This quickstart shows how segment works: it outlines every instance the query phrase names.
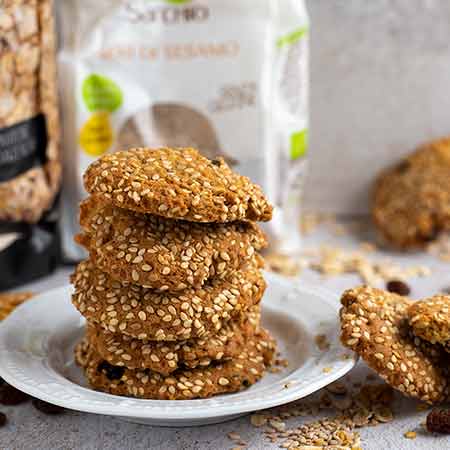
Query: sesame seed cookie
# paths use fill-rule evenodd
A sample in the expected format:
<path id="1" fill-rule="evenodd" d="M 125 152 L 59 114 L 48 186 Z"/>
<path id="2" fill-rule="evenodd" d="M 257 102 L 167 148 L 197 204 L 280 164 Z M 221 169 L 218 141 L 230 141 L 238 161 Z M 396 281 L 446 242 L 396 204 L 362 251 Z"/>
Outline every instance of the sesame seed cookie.
<path id="1" fill-rule="evenodd" d="M 354 351 L 391 386 L 409 396 L 418 398 L 429 403 L 437 403 L 445 400 L 447 387 L 446 377 L 443 369 L 446 365 L 445 352 L 412 335 L 408 322 L 407 312 L 412 302 L 404 297 L 374 288 L 364 286 L 346 291 L 343 295 L 341 300 L 342 306 L 340 314 L 341 324 L 341 340 L 344 345 Z"/>
<path id="2" fill-rule="evenodd" d="M 214 279 L 200 289 L 187 289 L 176 294 L 162 293 L 126 282 L 119 282 L 95 267 L 88 259 L 78 265 L 71 279 L 75 289 L 72 299 L 73 304 L 89 321 L 97 323 L 113 333 L 122 333 L 135 338 L 166 341 L 182 340 L 210 336 L 220 330 L 223 323 L 260 302 L 266 286 L 264 279 L 255 262 L 224 280 Z"/>
<path id="3" fill-rule="evenodd" d="M 415 335 L 425 340 L 434 344 L 439 343 L 444 345 L 446 350 L 450 352 L 450 296 L 441 295 L 437 295 L 430 298 L 415 302 L 409 307 L 408 312 L 409 322 Z"/>
<path id="4" fill-rule="evenodd" d="M 213 362 L 230 359 L 238 356 L 243 350 L 248 340 L 253 338 L 260 329 L 260 316 L 259 307 L 254 307 L 248 314 L 248 320 L 231 321 L 225 324 L 217 334 L 208 338 L 200 338 L 182 341 L 170 342 L 161 342 L 135 339 L 125 335 L 112 333 L 97 325 L 89 324 L 86 331 L 86 339 L 99 355 L 112 365 L 117 366 L 124 366 L 130 369 L 148 369 L 166 376 L 180 368 L 191 368 L 208 366 Z"/>
<path id="5" fill-rule="evenodd" d="M 275 349 L 274 341 L 267 332 L 263 331 L 248 341 L 244 349 L 236 358 L 206 367 L 187 370 L 178 370 L 167 377 L 147 369 L 143 370 L 133 370 L 118 366 L 112 366 L 101 357 L 85 340 L 76 346 L 75 357 L 78 364 L 84 369 L 86 377 L 93 388 L 116 395 L 128 396 L 151 399 L 170 400 L 200 398 L 205 398 L 219 394 L 236 392 L 256 383 L 263 376 L 266 367 L 272 360 Z"/>
<path id="6" fill-rule="evenodd" d="M 91 164 L 84 174 L 84 186 L 90 194 L 99 193 L 116 206 L 142 213 L 149 213 L 168 218 L 179 219 L 195 222 L 230 222 L 239 220 L 268 221 L 272 218 L 272 207 L 264 196 L 260 188 L 245 177 L 234 173 L 222 159 L 210 160 L 201 155 L 197 150 L 190 148 L 162 148 L 156 149 L 138 148 L 105 155 Z"/>
<path id="7" fill-rule="evenodd" d="M 404 249 L 422 246 L 429 241 L 435 239 L 438 233 L 443 230 L 450 230 L 450 138 L 430 142 L 422 146 L 414 153 L 399 164 L 381 174 L 375 185 L 372 213 L 375 224 L 386 240 L 395 246 Z"/>
<path id="8" fill-rule="evenodd" d="M 163 291 L 175 292 L 191 287 L 200 288 L 210 277 L 225 278 L 247 263 L 253 257 L 254 253 L 267 245 L 265 235 L 254 223 L 246 222 L 199 224 L 177 220 L 166 219 L 153 215 L 145 215 L 126 210 L 101 201 L 97 194 L 82 202 L 80 209 L 80 223 L 86 235 L 78 236 L 77 241 L 90 250 L 91 260 L 98 268 L 106 272 L 116 279 Z"/>

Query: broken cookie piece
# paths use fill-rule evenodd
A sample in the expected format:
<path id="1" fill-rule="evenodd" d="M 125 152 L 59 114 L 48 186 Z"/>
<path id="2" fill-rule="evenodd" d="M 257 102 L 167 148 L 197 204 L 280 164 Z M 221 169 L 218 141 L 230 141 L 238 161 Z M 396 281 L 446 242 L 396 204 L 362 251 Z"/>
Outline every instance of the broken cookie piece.
<path id="1" fill-rule="evenodd" d="M 408 321 L 408 309 L 412 303 L 409 299 L 398 295 L 374 288 L 363 286 L 345 291 L 341 299 L 342 307 L 340 312 L 341 328 L 341 340 L 343 345 L 354 351 L 391 386 L 409 396 L 431 403 L 439 403 L 446 399 L 447 378 L 444 372 L 448 357 L 441 348 L 435 347 L 412 334 Z"/>

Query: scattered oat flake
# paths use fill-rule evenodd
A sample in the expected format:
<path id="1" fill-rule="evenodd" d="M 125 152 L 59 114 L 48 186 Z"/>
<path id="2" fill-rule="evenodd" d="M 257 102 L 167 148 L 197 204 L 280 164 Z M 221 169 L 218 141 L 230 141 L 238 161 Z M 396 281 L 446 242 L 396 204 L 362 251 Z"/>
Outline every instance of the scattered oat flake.
<path id="1" fill-rule="evenodd" d="M 419 277 L 428 276 L 432 273 L 429 268 L 422 266 L 403 267 L 391 261 L 383 260 L 373 260 L 367 256 L 369 252 L 367 246 L 363 247 L 364 250 L 348 250 L 338 247 L 323 244 L 320 248 L 310 249 L 304 252 L 302 256 L 303 265 L 328 277 L 346 274 L 355 274 L 359 276 L 364 283 L 373 286 L 378 286 L 389 280 L 396 279 L 403 281 L 413 277 Z"/>
<path id="2" fill-rule="evenodd" d="M 417 433 L 413 431 L 409 431 L 404 433 L 404 437 L 408 439 L 415 439 L 417 437 Z"/>
<path id="3" fill-rule="evenodd" d="M 268 270 L 275 272 L 288 277 L 294 277 L 300 274 L 302 267 L 300 261 L 290 256 L 278 253 L 273 252 L 266 255 L 264 259 Z"/>
<path id="4" fill-rule="evenodd" d="M 235 432 L 231 432 L 227 434 L 229 439 L 238 441 L 241 440 L 241 436 L 237 433 Z"/>
<path id="5" fill-rule="evenodd" d="M 250 418 L 251 424 L 256 427 L 260 427 L 266 424 L 268 419 L 269 418 L 265 415 L 263 414 L 259 414 L 255 413 L 257 414 L 252 414 Z"/>
<path id="6" fill-rule="evenodd" d="M 286 424 L 283 422 L 271 419 L 270 421 L 269 419 L 269 425 L 277 431 L 281 432 L 285 431 L 286 427 Z"/>
<path id="7" fill-rule="evenodd" d="M 326 373 L 330 373 L 333 369 L 332 367 L 326 367 L 322 369 L 322 372 Z"/>

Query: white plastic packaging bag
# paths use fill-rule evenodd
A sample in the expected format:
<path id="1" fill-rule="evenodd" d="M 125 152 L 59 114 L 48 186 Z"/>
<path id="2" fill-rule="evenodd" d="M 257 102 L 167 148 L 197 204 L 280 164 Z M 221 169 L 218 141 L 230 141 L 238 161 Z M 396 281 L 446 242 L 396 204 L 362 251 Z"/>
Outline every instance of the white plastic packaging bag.
<path id="1" fill-rule="evenodd" d="M 275 242 L 285 250 L 296 251 L 300 244 L 299 225 L 302 183 L 304 178 L 308 132 L 308 19 L 303 0 L 95 0 L 60 0 L 59 5 L 61 38 L 60 77 L 62 83 L 65 166 L 65 184 L 63 192 L 62 232 L 65 255 L 68 260 L 81 259 L 83 253 L 72 241 L 77 229 L 78 202 L 85 196 L 82 184 L 82 175 L 87 166 L 100 155 L 120 149 L 142 146 L 194 146 L 211 159 L 221 155 L 238 171 L 258 183 L 276 206 L 274 219 L 267 230 Z"/>

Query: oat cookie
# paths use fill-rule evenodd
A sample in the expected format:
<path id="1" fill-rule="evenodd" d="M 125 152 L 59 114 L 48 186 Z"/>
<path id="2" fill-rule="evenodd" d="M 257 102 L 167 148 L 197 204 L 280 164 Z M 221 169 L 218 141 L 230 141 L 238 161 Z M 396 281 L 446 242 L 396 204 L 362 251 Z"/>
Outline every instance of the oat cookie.
<path id="1" fill-rule="evenodd" d="M 207 367 L 188 370 L 178 370 L 167 377 L 147 369 L 143 370 L 133 370 L 122 367 L 109 365 L 85 340 L 78 344 L 75 353 L 77 362 L 84 370 L 89 383 L 96 389 L 116 395 L 130 396 L 151 399 L 171 400 L 180 399 L 205 398 L 218 394 L 234 392 L 244 389 L 255 383 L 263 376 L 266 366 L 271 362 L 275 349 L 274 341 L 266 331 L 262 330 L 254 339 L 250 339 L 242 352 L 234 359 Z"/>
<path id="2" fill-rule="evenodd" d="M 79 264 L 71 278 L 75 291 L 72 297 L 73 304 L 89 321 L 97 323 L 113 333 L 121 333 L 140 339 L 171 341 L 210 336 L 220 330 L 223 323 L 260 302 L 266 286 L 261 273 L 253 264 L 235 273 L 225 280 L 215 279 L 200 289 L 187 289 L 177 294 L 159 293 L 153 290 L 128 283 L 116 281 L 105 273 L 95 268 L 90 260 Z"/>
<path id="3" fill-rule="evenodd" d="M 200 288 L 211 276 L 222 279 L 230 275 L 251 259 L 256 251 L 267 245 L 266 238 L 257 225 L 249 222 L 199 224 L 176 220 L 166 219 L 153 215 L 144 215 L 105 204 L 95 195 L 82 202 L 80 209 L 80 223 L 86 236 L 78 236 L 77 241 L 90 250 L 91 259 L 95 266 L 121 281 L 126 281 L 156 289 L 174 292 L 190 287 Z"/>
<path id="4" fill-rule="evenodd" d="M 239 220 L 268 221 L 272 216 L 272 207 L 264 196 L 259 186 L 255 185 L 247 178 L 234 173 L 222 159 L 210 160 L 201 155 L 197 150 L 190 148 L 162 148 L 158 149 L 138 148 L 106 155 L 92 163 L 84 174 L 85 189 L 91 194 L 98 193 L 117 206 L 139 212 L 158 215 L 168 218 L 181 219 L 194 222 L 229 222 Z"/>
<path id="5" fill-rule="evenodd" d="M 415 335 L 432 343 L 439 343 L 444 345 L 447 351 L 450 351 L 450 296 L 442 295 L 437 295 L 430 298 L 415 302 L 409 307 L 408 312 L 409 322 Z"/>
<path id="6" fill-rule="evenodd" d="M 260 317 L 259 306 L 251 309 L 247 320 L 233 320 L 223 326 L 216 335 L 206 338 L 202 338 L 173 342 L 161 342 L 135 339 L 122 334 L 112 333 L 97 325 L 88 324 L 86 335 L 87 340 L 101 357 L 113 366 L 124 366 L 130 369 L 148 369 L 166 376 L 180 368 L 191 368 L 208 366 L 213 362 L 231 359 L 238 356 L 243 350 L 248 340 L 253 338 L 260 329 Z"/>
<path id="7" fill-rule="evenodd" d="M 418 398 L 429 403 L 437 403 L 445 400 L 447 387 L 446 375 L 443 370 L 447 364 L 445 352 L 412 335 L 408 322 L 408 309 L 412 303 L 407 298 L 374 288 L 364 286 L 346 291 L 343 295 L 341 300 L 342 306 L 340 314 L 341 322 L 341 340 L 344 345 L 354 351 L 391 386 L 409 396 Z"/>
<path id="8" fill-rule="evenodd" d="M 422 246 L 427 242 L 436 238 L 438 232 L 444 230 L 450 230 L 450 138 L 434 141 L 423 146 L 397 166 L 384 172 L 377 181 L 375 187 L 372 213 L 376 225 L 387 241 L 401 248 L 408 248 Z"/>

